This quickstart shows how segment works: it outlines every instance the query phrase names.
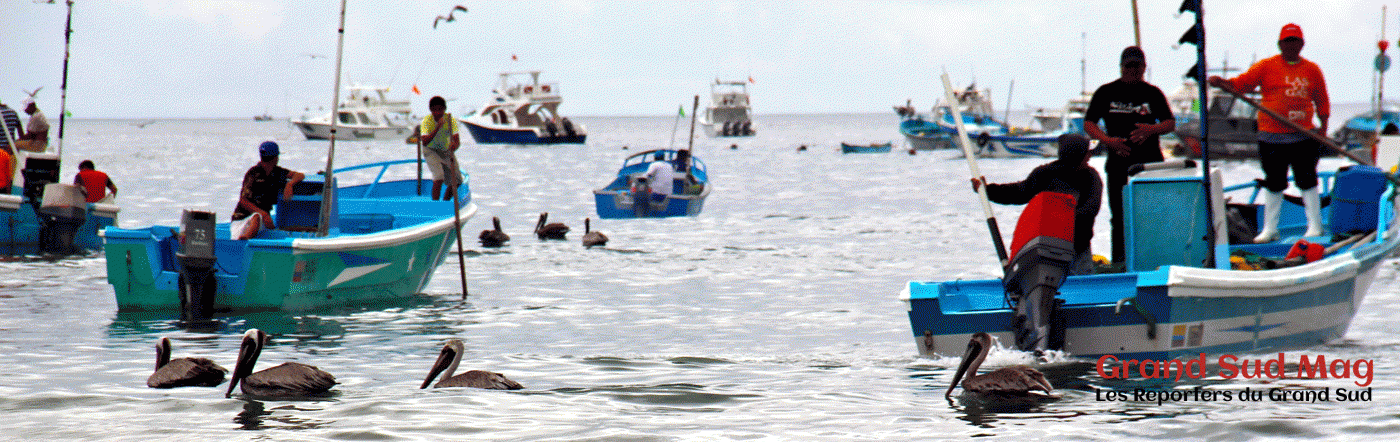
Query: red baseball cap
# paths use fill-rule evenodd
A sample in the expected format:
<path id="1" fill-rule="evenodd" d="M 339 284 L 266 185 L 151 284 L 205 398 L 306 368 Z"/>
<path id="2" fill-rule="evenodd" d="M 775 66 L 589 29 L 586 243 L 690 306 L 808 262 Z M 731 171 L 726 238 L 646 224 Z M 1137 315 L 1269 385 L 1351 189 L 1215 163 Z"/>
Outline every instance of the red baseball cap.
<path id="1" fill-rule="evenodd" d="M 1279 41 L 1281 41 L 1291 37 L 1303 40 L 1303 34 L 1301 29 L 1298 25 L 1291 23 L 1283 26 L 1280 33 Z"/>

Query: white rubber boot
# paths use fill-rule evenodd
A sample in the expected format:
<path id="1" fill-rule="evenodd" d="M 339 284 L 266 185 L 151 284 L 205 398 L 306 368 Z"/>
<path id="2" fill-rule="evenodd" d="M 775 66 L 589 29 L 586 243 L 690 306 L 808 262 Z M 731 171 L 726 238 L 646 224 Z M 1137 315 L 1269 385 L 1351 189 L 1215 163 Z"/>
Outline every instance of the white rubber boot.
<path id="1" fill-rule="evenodd" d="M 1320 210 L 1320 195 L 1317 187 L 1302 191 L 1302 198 L 1304 205 L 1307 221 L 1307 229 L 1304 237 L 1315 237 L 1324 235 Z"/>
<path id="2" fill-rule="evenodd" d="M 1277 240 L 1279 235 L 1278 226 L 1282 202 L 1282 193 L 1269 191 L 1265 195 L 1265 207 L 1264 226 L 1258 235 L 1254 239 L 1254 243 L 1267 243 Z"/>

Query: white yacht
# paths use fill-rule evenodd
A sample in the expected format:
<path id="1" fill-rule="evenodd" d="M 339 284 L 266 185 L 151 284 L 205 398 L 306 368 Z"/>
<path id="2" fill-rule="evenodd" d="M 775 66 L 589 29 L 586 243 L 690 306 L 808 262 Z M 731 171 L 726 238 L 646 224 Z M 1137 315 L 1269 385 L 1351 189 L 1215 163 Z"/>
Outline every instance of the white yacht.
<path id="1" fill-rule="evenodd" d="M 717 78 L 711 86 L 711 96 L 712 102 L 698 118 L 698 123 L 703 127 L 706 134 L 711 138 L 722 137 L 746 137 L 755 135 L 751 118 L 750 98 L 746 88 L 747 83 L 740 81 L 721 81 Z"/>
<path id="2" fill-rule="evenodd" d="M 539 83 L 540 70 L 523 72 L 508 72 L 499 74 L 499 82 L 490 99 L 480 108 L 470 112 L 462 120 L 477 144 L 581 144 L 585 142 L 587 133 L 583 126 L 559 115 L 557 109 L 562 102 L 557 83 Z"/>
<path id="3" fill-rule="evenodd" d="M 389 99 L 388 94 L 389 88 L 370 86 L 351 86 L 348 98 L 340 104 L 336 126 L 338 140 L 373 139 L 404 139 L 410 136 L 417 121 L 411 115 L 410 101 L 406 97 L 401 99 Z M 296 127 L 309 139 L 330 139 L 331 116 L 329 112 L 321 116 L 312 118 L 305 115 L 290 122 Z"/>

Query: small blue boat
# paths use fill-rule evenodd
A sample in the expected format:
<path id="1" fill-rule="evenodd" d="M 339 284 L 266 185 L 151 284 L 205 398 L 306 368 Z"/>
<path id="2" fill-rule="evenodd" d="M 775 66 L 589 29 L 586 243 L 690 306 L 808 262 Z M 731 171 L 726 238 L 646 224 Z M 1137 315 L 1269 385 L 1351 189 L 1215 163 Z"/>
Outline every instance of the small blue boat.
<path id="1" fill-rule="evenodd" d="M 1250 201 L 1249 210 L 1258 191 L 1251 182 L 1220 190 L 1219 172 L 1211 175 L 1214 222 L 1207 222 L 1202 174 L 1193 171 L 1134 177 L 1124 191 L 1127 245 L 1127 270 L 1123 273 L 1063 277 L 1063 271 L 1048 280 L 1064 283 L 1050 289 L 1053 296 L 1044 308 L 1051 345 L 1078 357 L 1116 356 L 1121 359 L 1166 359 L 1211 354 L 1271 352 L 1307 347 L 1343 337 L 1383 259 L 1400 247 L 1400 225 L 1396 218 L 1395 187 L 1378 168 L 1356 165 L 1335 173 L 1324 173 L 1322 191 L 1332 197 L 1323 212 L 1328 236 L 1304 238 L 1327 248 L 1323 256 L 1313 261 L 1286 260 L 1275 268 L 1256 269 L 1244 256 L 1285 257 L 1304 231 L 1305 217 L 1301 206 L 1286 201 L 1281 220 L 1281 241 L 1264 244 L 1211 244 L 1204 240 L 1209 226 L 1216 225 L 1215 237 L 1227 238 L 1224 194 L 1235 194 L 1235 201 Z M 1009 284 L 1000 279 L 909 282 L 901 296 L 907 305 L 913 340 L 921 355 L 959 356 L 974 332 L 989 332 L 1005 343 L 1018 342 L 1018 336 L 1047 331 L 1025 330 L 1032 314 L 1018 314 L 1008 294 L 1017 289 L 1019 273 L 1057 255 L 1038 245 L 1035 253 L 1012 253 Z M 1256 221 L 1255 217 L 1245 216 L 1230 223 Z"/>
<path id="2" fill-rule="evenodd" d="M 650 201 L 650 194 L 637 186 L 653 161 L 674 162 L 678 151 L 669 149 L 657 149 L 634 154 L 626 158 L 615 179 L 604 188 L 594 190 L 596 210 L 599 217 L 605 219 L 654 218 L 699 215 L 712 187 L 709 182 L 705 164 L 698 158 L 692 156 L 689 161 L 690 165 L 688 171 L 677 170 L 671 184 L 673 192 L 662 200 Z"/>
<path id="3" fill-rule="evenodd" d="M 843 154 L 856 153 L 887 153 L 891 151 L 892 142 L 876 143 L 867 144 L 865 145 L 853 144 L 842 142 L 841 147 Z"/>
<path id="4" fill-rule="evenodd" d="M 216 213 L 187 211 L 181 226 L 153 226 L 141 228 L 106 227 L 107 280 L 114 290 L 118 308 L 125 311 L 184 311 L 194 293 L 204 294 L 213 310 L 302 310 L 327 306 L 391 300 L 420 293 L 453 246 L 454 206 L 450 201 L 435 201 L 419 189 L 427 189 L 432 182 L 417 179 L 412 171 L 416 161 L 409 159 L 335 169 L 335 182 L 346 183 L 348 177 L 366 177 L 365 183 L 337 185 L 325 236 L 318 236 L 324 175 L 309 175 L 295 188 L 293 199 L 277 204 L 272 213 L 278 229 L 262 230 L 255 239 L 230 240 L 229 222 L 216 222 Z M 477 209 L 472 202 L 466 174 L 458 191 L 461 219 L 470 219 Z"/>
<path id="5" fill-rule="evenodd" d="M 59 177 L 59 156 L 47 153 L 27 153 L 22 163 L 24 167 L 20 172 L 25 184 L 7 189 L 7 194 L 0 195 L 0 254 L 17 255 L 36 253 L 57 253 L 64 254 L 81 253 L 102 249 L 102 240 L 98 234 L 98 230 L 115 224 L 120 207 L 111 203 L 88 203 L 78 186 L 61 183 Z"/>
<path id="6" fill-rule="evenodd" d="M 952 139 L 958 134 L 952 110 L 944 100 L 940 100 L 939 104 L 934 107 L 935 116 L 929 117 L 915 113 L 911 105 L 896 108 L 896 112 L 902 116 L 900 131 L 908 140 L 912 148 L 919 150 L 951 149 L 956 147 Z M 979 134 L 1004 135 L 1009 132 L 1009 127 L 1003 122 L 996 119 L 993 115 L 989 90 L 979 90 L 973 85 L 960 92 L 954 92 L 962 117 L 962 123 L 971 137 Z"/>
<path id="7" fill-rule="evenodd" d="M 1388 126 L 1400 129 L 1400 108 L 1392 106 L 1381 111 L 1378 119 L 1375 111 L 1363 112 L 1347 120 L 1343 126 L 1334 132 L 1333 137 L 1349 149 L 1369 147 L 1369 143 L 1377 133 L 1383 133 Z"/>

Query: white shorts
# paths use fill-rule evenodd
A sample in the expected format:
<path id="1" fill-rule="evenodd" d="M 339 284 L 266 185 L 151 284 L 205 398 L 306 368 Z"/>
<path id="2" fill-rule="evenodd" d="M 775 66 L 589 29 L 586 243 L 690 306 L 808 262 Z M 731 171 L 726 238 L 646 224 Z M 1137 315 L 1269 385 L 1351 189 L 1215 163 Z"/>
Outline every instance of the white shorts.
<path id="1" fill-rule="evenodd" d="M 262 215 L 258 213 L 254 213 L 241 220 L 235 220 L 230 222 L 230 239 L 238 239 L 245 229 L 249 222 L 261 222 Z"/>

